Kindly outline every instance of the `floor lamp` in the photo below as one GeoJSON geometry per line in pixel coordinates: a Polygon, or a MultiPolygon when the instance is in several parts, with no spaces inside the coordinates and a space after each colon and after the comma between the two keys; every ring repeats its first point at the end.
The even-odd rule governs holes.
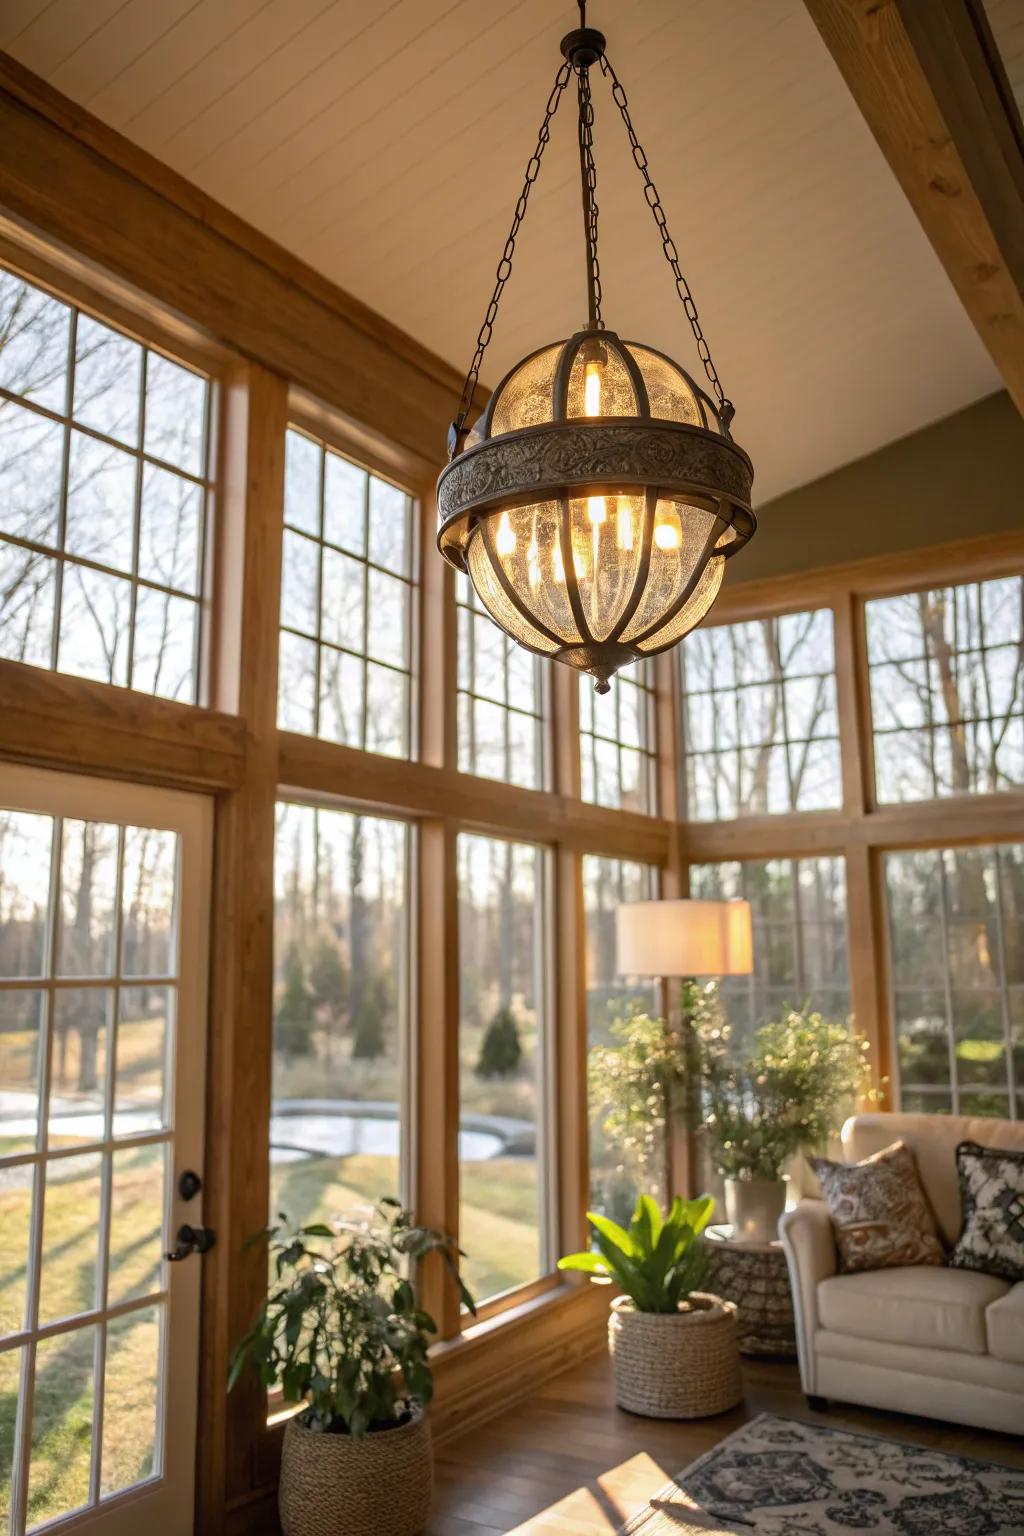
{"type": "MultiPolygon", "coordinates": [[[[617,909],[617,970],[620,975],[681,981],[752,973],[752,937],[750,904],[744,900],[725,901],[674,899],[624,904],[617,909]]],[[[696,1129],[699,1118],[699,1053],[694,1021],[685,1004],[685,985],[679,987],[680,1007],[670,1011],[667,1028],[678,1033],[682,1063],[682,1104],[666,1105],[666,1135],[678,1117],[685,1127],[685,1166],[681,1171],[685,1194],[694,1196],[697,1167],[696,1129]]],[[[665,1193],[668,1200],[674,1191],[667,1187],[665,1193]]]]}

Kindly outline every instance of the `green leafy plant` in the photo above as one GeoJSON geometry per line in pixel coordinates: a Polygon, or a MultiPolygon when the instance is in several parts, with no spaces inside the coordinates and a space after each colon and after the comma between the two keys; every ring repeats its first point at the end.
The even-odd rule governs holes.
{"type": "Polygon", "coordinates": [[[474,1299],[458,1277],[455,1242],[440,1232],[416,1225],[397,1200],[383,1199],[365,1223],[312,1224],[281,1235],[289,1227],[286,1216],[250,1242],[268,1239],[278,1281],[250,1329],[233,1352],[227,1390],[233,1389],[248,1361],[266,1387],[280,1386],[286,1403],[306,1402],[299,1421],[319,1432],[359,1435],[392,1428],[408,1420],[413,1404],[428,1404],[434,1386],[427,1351],[437,1324],[419,1307],[408,1270],[431,1253],[439,1254],[457,1282],[463,1304],[475,1315],[474,1299]]]}
{"type": "Polygon", "coordinates": [[[788,1160],[799,1151],[824,1147],[858,1099],[878,1098],[869,1085],[868,1042],[854,1034],[847,1023],[826,1020],[819,1012],[792,1009],[784,1018],[757,1029],[749,1059],[737,1061],[727,1025],[712,1019],[700,1033],[705,1124],[719,1173],[731,1178],[779,1180],[788,1160]]]}
{"type": "Polygon", "coordinates": [[[593,1047],[588,1057],[589,1102],[603,1107],[602,1130],[609,1143],[619,1149],[638,1182],[654,1185],[664,1176],[667,1144],[666,1128],[674,1115],[682,1080],[682,1064],[677,1040],[667,1032],[663,1021],[638,1010],[611,1022],[608,1028],[612,1043],[593,1047]]]}
{"type": "Polygon", "coordinates": [[[701,1286],[707,1270],[707,1254],[700,1236],[712,1215],[714,1203],[710,1195],[686,1202],[677,1196],[664,1218],[654,1198],[640,1195],[628,1230],[605,1216],[588,1212],[596,1248],[562,1258],[557,1266],[562,1270],[584,1272],[601,1281],[614,1281],[631,1300],[638,1311],[649,1313],[674,1313],[693,1291],[701,1286]]]}

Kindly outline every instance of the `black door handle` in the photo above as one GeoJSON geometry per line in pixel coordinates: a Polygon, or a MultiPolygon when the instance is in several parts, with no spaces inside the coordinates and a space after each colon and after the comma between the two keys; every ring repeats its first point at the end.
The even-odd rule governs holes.
{"type": "Polygon", "coordinates": [[[206,1253],[214,1246],[215,1235],[212,1229],[205,1227],[194,1227],[188,1224],[184,1224],[178,1228],[176,1246],[172,1251],[163,1255],[168,1262],[180,1262],[195,1253],[201,1256],[206,1253]]]}

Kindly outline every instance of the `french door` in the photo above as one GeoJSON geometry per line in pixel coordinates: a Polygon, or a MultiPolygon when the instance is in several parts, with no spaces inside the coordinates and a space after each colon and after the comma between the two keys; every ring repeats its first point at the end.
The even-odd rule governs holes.
{"type": "Polygon", "coordinates": [[[202,1216],[205,1014],[212,807],[203,797],[35,770],[0,766],[0,1533],[84,1530],[99,1536],[185,1536],[193,1527],[201,1260],[178,1235],[186,1224],[207,1242],[202,1216]]]}

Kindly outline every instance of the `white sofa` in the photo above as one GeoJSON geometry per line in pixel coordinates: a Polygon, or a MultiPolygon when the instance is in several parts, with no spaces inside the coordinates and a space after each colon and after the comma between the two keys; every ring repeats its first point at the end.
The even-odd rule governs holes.
{"type": "MultiPolygon", "coordinates": [[[[839,1275],[832,1222],[824,1200],[810,1196],[784,1215],[779,1226],[793,1290],[800,1371],[804,1391],[811,1400],[834,1400],[921,1415],[1019,1435],[1024,1432],[1024,1286],[972,1271],[936,1266],[917,1266],[839,1275]]],[[[901,1139],[914,1151],[920,1176],[947,1246],[955,1242],[962,1218],[954,1148],[965,1139],[1000,1148],[1024,1149],[1024,1125],[1002,1120],[922,1114],[876,1113],[852,1117],[842,1129],[844,1161],[856,1162],[901,1139]]]]}

